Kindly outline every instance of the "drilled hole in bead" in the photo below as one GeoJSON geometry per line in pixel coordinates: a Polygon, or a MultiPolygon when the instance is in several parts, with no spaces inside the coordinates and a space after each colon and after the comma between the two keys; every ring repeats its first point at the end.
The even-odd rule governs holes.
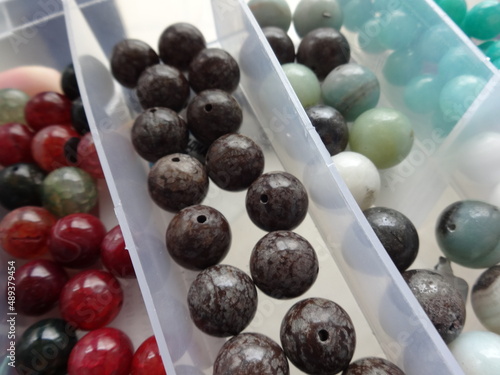
{"type": "Polygon", "coordinates": [[[213,108],[211,104],[206,104],[205,107],[204,106],[206,112],[210,112],[213,108]]]}
{"type": "Polygon", "coordinates": [[[172,161],[175,162],[179,162],[180,160],[180,158],[176,157],[172,158],[172,161]]]}
{"type": "Polygon", "coordinates": [[[156,112],[156,108],[152,108],[148,111],[151,113],[155,113],[156,112]]]}
{"type": "Polygon", "coordinates": [[[318,332],[318,337],[320,340],[321,341],[327,341],[329,338],[329,332],[323,329],[319,331],[318,332]]]}
{"type": "Polygon", "coordinates": [[[202,223],[206,222],[207,219],[205,215],[201,215],[197,217],[197,221],[198,223],[202,223]]]}
{"type": "Polygon", "coordinates": [[[260,202],[264,204],[268,203],[269,198],[268,197],[266,194],[262,194],[260,197],[260,202]]]}
{"type": "Polygon", "coordinates": [[[456,225],[454,224],[449,224],[448,227],[449,231],[453,232],[456,228],[456,225]]]}

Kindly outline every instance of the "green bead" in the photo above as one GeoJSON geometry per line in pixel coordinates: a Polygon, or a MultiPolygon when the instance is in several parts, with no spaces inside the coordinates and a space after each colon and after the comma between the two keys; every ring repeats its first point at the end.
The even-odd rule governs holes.
{"type": "Polygon", "coordinates": [[[421,60],[426,62],[435,63],[439,62],[447,51],[454,45],[456,38],[454,31],[449,28],[448,25],[440,23],[432,26],[424,31],[418,41],[416,48],[421,60]]]}
{"type": "Polygon", "coordinates": [[[361,153],[371,160],[379,169],[389,168],[398,164],[408,155],[412,147],[414,139],[414,133],[409,119],[399,111],[389,108],[378,107],[367,111],[360,115],[354,122],[349,134],[349,143],[351,151],[361,153]]]}
{"type": "Polygon", "coordinates": [[[339,66],[329,73],[322,83],[321,89],[321,93],[324,103],[338,110],[344,117],[348,121],[353,121],[362,113],[376,106],[380,97],[380,85],[378,80],[374,73],[364,66],[353,63],[348,63],[339,66]]]}
{"type": "Polygon", "coordinates": [[[484,54],[488,48],[496,42],[492,40],[489,41],[486,41],[481,43],[478,45],[477,46],[484,54]]]}
{"type": "Polygon", "coordinates": [[[467,4],[465,0],[435,0],[436,4],[441,7],[441,8],[457,25],[461,24],[466,14],[467,10],[467,4]]]}
{"type": "Polygon", "coordinates": [[[0,89],[0,125],[7,123],[14,122],[19,123],[26,124],[24,113],[24,109],[26,104],[30,98],[27,94],[20,90],[14,89],[0,89]]]}
{"type": "Polygon", "coordinates": [[[496,59],[491,61],[494,66],[498,69],[500,69],[500,58],[496,59]]]}
{"type": "Polygon", "coordinates": [[[492,61],[496,60],[500,58],[500,41],[491,41],[491,42],[485,50],[484,52],[487,57],[492,61]]]}
{"type": "Polygon", "coordinates": [[[401,10],[397,10],[390,13],[383,21],[383,27],[378,35],[379,43],[389,49],[400,49],[409,47],[414,41],[420,33],[420,29],[419,24],[415,16],[401,10]]]}
{"type": "Polygon", "coordinates": [[[377,36],[380,31],[382,27],[380,18],[376,17],[368,20],[358,31],[358,44],[363,51],[367,53],[377,54],[382,52],[387,49],[379,43],[377,36]]]}
{"type": "Polygon", "coordinates": [[[319,80],[314,72],[306,66],[298,63],[289,63],[281,65],[294,91],[304,108],[306,108],[318,104],[321,98],[321,90],[319,80]]]}
{"type": "Polygon", "coordinates": [[[466,14],[462,24],[462,28],[467,35],[475,39],[485,40],[493,38],[500,34],[500,3],[496,0],[487,0],[479,3],[470,9],[466,14]]]}
{"type": "Polygon", "coordinates": [[[291,24],[292,16],[291,10],[286,0],[251,0],[247,3],[250,9],[261,28],[271,26],[279,27],[287,32],[291,24]]]}
{"type": "Polygon", "coordinates": [[[353,31],[357,31],[366,22],[371,18],[374,12],[373,11],[372,4],[370,0],[351,0],[343,6],[344,18],[344,27],[349,30],[353,31]]]}
{"type": "Polygon", "coordinates": [[[387,58],[384,64],[382,71],[384,76],[388,82],[394,85],[399,86],[405,85],[407,83],[419,73],[421,68],[421,63],[417,53],[409,49],[393,51],[387,58]]]}
{"type": "Polygon", "coordinates": [[[423,114],[432,112],[438,108],[438,103],[440,92],[442,87],[442,83],[437,76],[429,74],[423,74],[425,75],[420,75],[412,79],[406,86],[404,90],[404,100],[407,107],[414,112],[423,114]]]}
{"type": "Polygon", "coordinates": [[[61,217],[75,213],[88,213],[96,206],[98,193],[94,179],[88,173],[77,167],[62,167],[49,173],[42,184],[42,198],[43,206],[55,215],[61,217]]]}
{"type": "Polygon", "coordinates": [[[331,27],[340,30],[344,20],[344,13],[341,8],[340,3],[336,0],[301,0],[297,5],[293,14],[293,25],[299,37],[303,37],[312,30],[323,27],[331,27]]]}

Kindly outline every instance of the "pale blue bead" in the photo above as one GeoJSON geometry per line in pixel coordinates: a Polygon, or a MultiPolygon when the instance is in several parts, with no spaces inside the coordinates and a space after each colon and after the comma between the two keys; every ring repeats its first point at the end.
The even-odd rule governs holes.
{"type": "Polygon", "coordinates": [[[248,5],[254,16],[261,27],[273,26],[278,27],[286,31],[289,29],[292,19],[291,9],[286,0],[249,0],[248,5]]]}
{"type": "Polygon", "coordinates": [[[375,54],[380,53],[387,49],[381,45],[377,37],[382,27],[380,23],[380,18],[376,17],[368,20],[358,31],[358,44],[363,51],[369,53],[375,54]]]}
{"type": "Polygon", "coordinates": [[[439,100],[436,101],[437,110],[432,113],[431,119],[431,123],[434,129],[439,129],[440,132],[442,132],[443,136],[448,135],[453,129],[457,122],[457,121],[446,118],[439,108],[439,100]]]}
{"type": "Polygon", "coordinates": [[[373,14],[372,4],[370,0],[351,0],[342,7],[344,15],[344,27],[352,31],[357,31],[373,14]]]}
{"type": "Polygon", "coordinates": [[[478,70],[477,59],[465,46],[459,46],[447,50],[441,59],[438,64],[438,72],[442,81],[447,81],[459,75],[474,74],[474,72],[478,70]]]}
{"type": "Polygon", "coordinates": [[[304,36],[309,32],[317,28],[324,27],[331,27],[340,30],[344,19],[344,13],[338,1],[336,0],[301,0],[297,5],[293,14],[293,22],[295,30],[300,37],[304,36]]]}
{"type": "Polygon", "coordinates": [[[449,349],[466,375],[498,375],[500,367],[500,336],[492,332],[478,331],[464,332],[456,339],[448,345],[449,349]]]}
{"type": "Polygon", "coordinates": [[[389,49],[400,49],[409,47],[413,43],[420,33],[420,28],[418,20],[414,16],[407,12],[401,10],[397,10],[386,14],[388,15],[383,16],[381,21],[383,26],[381,31],[378,36],[380,44],[389,49]]]}
{"type": "Polygon", "coordinates": [[[422,61],[427,61],[433,63],[437,63],[449,49],[457,44],[457,38],[453,30],[451,30],[449,26],[445,24],[438,24],[432,26],[424,31],[416,44],[416,50],[419,54],[422,61]]]}
{"type": "Polygon", "coordinates": [[[382,72],[386,80],[390,83],[397,86],[401,86],[406,84],[413,78],[419,74],[421,67],[421,63],[417,53],[410,49],[401,50],[393,51],[387,58],[383,67],[382,72]]]}
{"type": "Polygon", "coordinates": [[[318,104],[321,98],[321,92],[319,80],[314,72],[306,66],[298,63],[289,63],[281,65],[294,91],[304,108],[306,108],[318,104]]]}
{"type": "Polygon", "coordinates": [[[442,83],[437,76],[429,74],[425,74],[414,77],[406,86],[404,90],[404,100],[407,107],[414,112],[423,114],[432,112],[438,108],[439,99],[442,83]]]}

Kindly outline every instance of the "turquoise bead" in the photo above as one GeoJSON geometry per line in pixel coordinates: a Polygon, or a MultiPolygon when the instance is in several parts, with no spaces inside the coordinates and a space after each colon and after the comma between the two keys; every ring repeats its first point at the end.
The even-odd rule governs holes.
{"type": "Polygon", "coordinates": [[[390,83],[397,86],[402,86],[409,82],[414,77],[419,74],[421,67],[421,63],[417,53],[409,49],[398,50],[391,53],[386,60],[383,67],[382,72],[386,80],[390,83]]]}
{"type": "Polygon", "coordinates": [[[492,40],[489,41],[486,41],[481,43],[478,45],[477,46],[484,54],[488,48],[496,42],[492,40]]]}
{"type": "Polygon", "coordinates": [[[470,75],[462,75],[454,78],[445,84],[440,92],[439,101],[440,108],[446,120],[458,121],[477,97],[486,84],[485,80],[476,76],[470,75]]]}
{"type": "Polygon", "coordinates": [[[382,27],[381,22],[379,17],[370,19],[358,30],[358,34],[357,38],[359,47],[365,52],[374,54],[381,53],[387,49],[379,43],[377,36],[380,31],[382,27]]]}
{"type": "Polygon", "coordinates": [[[467,35],[476,39],[485,40],[493,38],[500,34],[500,3],[496,0],[487,0],[479,3],[470,9],[466,14],[462,24],[462,28],[467,35]]]}
{"type": "Polygon", "coordinates": [[[433,63],[437,63],[452,46],[456,45],[455,42],[457,38],[453,30],[451,30],[447,24],[438,24],[432,26],[424,31],[418,41],[416,46],[416,50],[419,54],[422,61],[433,63]]]}
{"type": "Polygon", "coordinates": [[[494,66],[498,69],[500,69],[500,58],[496,59],[491,61],[494,66]]]}
{"type": "Polygon", "coordinates": [[[443,81],[447,81],[457,76],[461,75],[470,74],[478,69],[476,57],[472,55],[470,51],[465,46],[459,46],[447,50],[441,59],[438,64],[438,74],[443,81]]]}
{"type": "Polygon", "coordinates": [[[353,31],[357,31],[373,14],[372,4],[370,0],[351,0],[342,7],[344,14],[344,27],[349,30],[353,31]]]}
{"type": "Polygon", "coordinates": [[[467,10],[467,4],[465,0],[435,0],[436,4],[441,7],[441,8],[457,25],[461,24],[466,14],[467,10]]]}
{"type": "Polygon", "coordinates": [[[492,61],[496,60],[500,58],[500,41],[491,41],[491,42],[484,51],[485,55],[492,61]]]}
{"type": "Polygon", "coordinates": [[[292,15],[290,7],[286,0],[251,0],[247,3],[250,9],[261,28],[271,26],[279,27],[287,32],[292,22],[292,15]]]}
{"type": "Polygon", "coordinates": [[[420,33],[420,28],[417,19],[412,15],[401,10],[396,10],[387,15],[382,21],[383,27],[378,35],[379,43],[389,49],[400,49],[409,47],[415,40],[420,33]]]}
{"type": "Polygon", "coordinates": [[[16,89],[6,89],[0,89],[0,126],[5,123],[9,123],[12,122],[26,124],[24,113],[24,109],[26,104],[30,98],[27,94],[20,90],[16,89]]]}
{"type": "Polygon", "coordinates": [[[439,99],[438,101],[437,99],[436,104],[438,108],[435,112],[432,113],[431,120],[432,127],[435,129],[439,129],[439,130],[443,135],[447,135],[452,131],[455,126],[457,122],[457,121],[446,118],[439,108],[439,99]]]}
{"type": "Polygon", "coordinates": [[[392,167],[400,163],[410,153],[414,139],[414,133],[409,119],[402,113],[394,109],[388,108],[378,107],[367,111],[362,114],[354,121],[349,134],[349,144],[352,151],[360,153],[364,155],[372,161],[378,169],[383,169],[392,167]]]}
{"type": "Polygon", "coordinates": [[[460,334],[454,341],[449,344],[449,348],[452,353],[465,374],[470,375],[498,375],[500,366],[500,335],[491,332],[481,331],[468,331],[460,334]]]}
{"type": "Polygon", "coordinates": [[[438,107],[439,96],[442,87],[442,83],[437,76],[429,74],[425,74],[414,77],[406,86],[404,90],[404,100],[407,107],[414,112],[423,114],[435,111],[438,107]]]}
{"type": "Polygon", "coordinates": [[[293,14],[293,25],[299,37],[303,37],[309,32],[317,28],[324,27],[331,27],[340,30],[344,20],[344,13],[338,1],[336,0],[301,0],[297,5],[293,14]]]}
{"type": "Polygon", "coordinates": [[[376,106],[380,97],[380,84],[375,74],[370,70],[364,66],[353,63],[348,63],[340,66],[331,71],[324,80],[321,87],[321,93],[324,103],[337,109],[344,117],[348,121],[353,121],[362,113],[376,106]]]}
{"type": "Polygon", "coordinates": [[[294,91],[304,108],[310,107],[319,103],[321,98],[321,90],[319,80],[313,71],[306,66],[298,63],[288,63],[283,65],[281,65],[294,91]]]}

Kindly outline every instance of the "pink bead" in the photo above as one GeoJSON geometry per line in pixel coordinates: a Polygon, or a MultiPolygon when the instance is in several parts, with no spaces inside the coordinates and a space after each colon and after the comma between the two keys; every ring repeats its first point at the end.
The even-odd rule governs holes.
{"type": "Polygon", "coordinates": [[[117,225],[106,234],[101,244],[101,259],[103,264],[111,273],[117,277],[128,278],[136,278],[135,273],[129,252],[126,247],[122,232],[119,226],[117,225]]]}
{"type": "Polygon", "coordinates": [[[161,358],[156,340],[154,336],[150,336],[141,344],[134,354],[132,362],[131,375],[167,375],[161,358]]]}
{"type": "Polygon", "coordinates": [[[31,128],[37,131],[47,126],[57,124],[71,124],[71,101],[62,94],[54,92],[47,91],[39,93],[34,96],[26,103],[25,110],[25,117],[28,124],[31,128]]]}
{"type": "Polygon", "coordinates": [[[31,163],[34,161],[31,153],[31,143],[35,133],[26,125],[19,123],[8,123],[0,126],[0,165],[7,166],[18,163],[31,163]]]}

